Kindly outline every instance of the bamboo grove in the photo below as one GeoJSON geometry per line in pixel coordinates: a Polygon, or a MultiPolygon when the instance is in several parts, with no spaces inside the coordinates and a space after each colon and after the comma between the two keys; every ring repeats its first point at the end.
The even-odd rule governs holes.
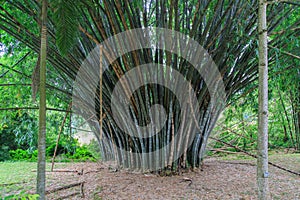
{"type": "MultiPolygon", "coordinates": [[[[198,167],[204,155],[207,141],[219,115],[222,110],[211,106],[211,98],[205,81],[184,58],[166,51],[153,48],[132,51],[114,60],[108,69],[104,72],[102,81],[95,92],[96,115],[92,115],[91,107],[84,103],[84,96],[79,97],[83,103],[79,112],[90,126],[98,140],[103,158],[108,160],[117,159],[119,166],[145,169],[149,168],[144,163],[159,165],[160,169],[178,170],[179,168],[198,167]],[[174,135],[184,121],[181,117],[190,118],[191,113],[183,113],[176,97],[171,91],[159,85],[151,84],[146,85],[133,92],[131,104],[131,116],[140,125],[147,125],[149,121],[149,106],[156,104],[162,105],[166,111],[166,120],[165,125],[158,134],[148,138],[137,138],[123,132],[114,120],[112,115],[111,100],[112,92],[119,79],[128,71],[139,65],[149,63],[165,64],[178,71],[190,82],[197,96],[200,118],[196,119],[198,124],[197,133],[194,137],[188,137],[190,129],[187,127],[183,130],[187,136],[185,140],[191,144],[179,158],[174,161],[169,157],[175,157],[180,148],[174,144],[168,151],[157,155],[154,161],[144,153],[137,156],[132,152],[150,152],[156,149],[160,149],[171,141],[174,135]],[[99,119],[102,124],[102,131],[100,131],[99,119]]],[[[59,88],[60,92],[68,93],[72,99],[72,87],[82,63],[88,55],[98,44],[119,33],[136,28],[157,27],[174,30],[186,35],[198,42],[210,54],[222,76],[226,94],[227,104],[233,95],[246,93],[245,86],[257,79],[258,66],[257,51],[257,15],[258,3],[254,0],[192,0],[188,1],[178,0],[109,1],[105,0],[99,1],[62,1],[54,0],[49,3],[48,20],[48,43],[47,58],[65,84],[59,88]]],[[[0,28],[8,33],[37,53],[39,52],[40,44],[38,32],[40,24],[39,18],[41,6],[38,0],[20,1],[8,1],[0,5],[0,28]]],[[[268,32],[272,33],[285,20],[285,16],[294,12],[297,8],[291,3],[271,3],[268,8],[268,32]]],[[[300,29],[293,29],[299,26],[300,21],[296,21],[285,31],[275,35],[269,40],[269,45],[278,48],[286,46],[282,37],[292,37],[299,34],[300,29]]],[[[38,82],[35,75],[39,68],[38,64],[33,73],[32,86],[35,95],[38,82]]],[[[269,65],[276,61],[274,49],[270,49],[269,65]]],[[[108,54],[102,54],[107,58],[108,54]]]]}

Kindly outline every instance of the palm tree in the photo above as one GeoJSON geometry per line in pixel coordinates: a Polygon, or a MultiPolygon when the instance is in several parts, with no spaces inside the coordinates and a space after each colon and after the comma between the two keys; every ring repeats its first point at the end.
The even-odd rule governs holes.
{"type": "Polygon", "coordinates": [[[46,178],[45,174],[46,160],[46,71],[47,49],[47,10],[48,4],[47,0],[42,0],[41,27],[41,35],[40,58],[40,95],[39,118],[39,123],[38,146],[38,150],[37,183],[37,194],[39,194],[39,199],[45,199],[45,186],[46,178]]]}
{"type": "MultiPolygon", "coordinates": [[[[39,66],[40,75],[39,82],[40,99],[39,114],[39,125],[38,146],[37,187],[37,194],[39,194],[39,199],[45,199],[46,178],[45,174],[46,158],[46,72],[47,50],[47,21],[48,1],[46,0],[42,0],[41,25],[41,40],[39,66]]],[[[61,52],[64,56],[72,46],[72,42],[75,38],[74,33],[76,33],[74,27],[77,24],[74,17],[75,15],[71,14],[71,11],[75,12],[70,1],[53,1],[55,4],[56,11],[54,15],[58,24],[57,42],[61,52]],[[69,2],[69,4],[65,3],[69,2]]]]}

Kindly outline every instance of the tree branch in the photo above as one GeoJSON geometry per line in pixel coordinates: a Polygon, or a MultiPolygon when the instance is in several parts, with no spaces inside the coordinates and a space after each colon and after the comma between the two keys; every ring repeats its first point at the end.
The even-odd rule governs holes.
{"type": "Polygon", "coordinates": [[[286,55],[290,56],[299,60],[300,60],[300,56],[298,56],[288,52],[282,50],[270,45],[267,46],[272,49],[278,50],[282,53],[286,55]]]}

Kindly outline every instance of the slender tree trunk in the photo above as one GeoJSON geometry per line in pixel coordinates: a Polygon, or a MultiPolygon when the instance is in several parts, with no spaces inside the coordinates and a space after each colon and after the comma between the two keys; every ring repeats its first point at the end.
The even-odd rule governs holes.
{"type": "Polygon", "coordinates": [[[40,96],[39,119],[39,124],[38,147],[38,156],[37,185],[36,189],[38,194],[40,195],[38,199],[43,200],[45,199],[45,184],[46,180],[45,171],[46,160],[45,162],[46,136],[46,73],[47,39],[47,29],[46,25],[47,17],[47,0],[43,0],[42,3],[42,18],[41,23],[42,21],[41,35],[40,58],[40,96]]]}
{"type": "Polygon", "coordinates": [[[269,199],[268,194],[269,196],[268,177],[268,61],[267,38],[267,24],[266,15],[267,5],[266,0],[259,0],[258,26],[259,38],[259,98],[258,131],[258,147],[257,156],[258,154],[257,163],[257,175],[258,195],[258,199],[262,200],[269,199]]]}

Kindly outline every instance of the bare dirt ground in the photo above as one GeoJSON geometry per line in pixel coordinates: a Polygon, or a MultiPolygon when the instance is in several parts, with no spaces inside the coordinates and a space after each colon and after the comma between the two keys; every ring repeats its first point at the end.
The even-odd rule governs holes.
{"type": "MultiPolygon", "coordinates": [[[[113,164],[105,163],[78,163],[65,165],[56,164],[55,169],[79,170],[84,169],[82,176],[75,173],[53,172],[47,173],[47,186],[48,190],[73,183],[84,181],[84,199],[200,199],[204,200],[221,199],[230,199],[245,200],[256,199],[256,171],[255,160],[236,160],[220,158],[207,158],[204,163],[203,171],[199,170],[186,172],[176,176],[167,176],[163,177],[152,174],[145,174],[127,170],[115,170],[113,164]]],[[[269,167],[270,175],[269,179],[271,198],[283,200],[300,200],[300,177],[283,171],[271,166],[269,167]]],[[[299,173],[300,171],[300,154],[294,154],[289,156],[281,155],[271,156],[270,160],[299,173]]],[[[71,189],[53,193],[48,195],[48,199],[57,199],[80,190],[78,186],[71,189]]],[[[83,199],[79,195],[72,197],[68,197],[68,199],[83,199]]]]}

